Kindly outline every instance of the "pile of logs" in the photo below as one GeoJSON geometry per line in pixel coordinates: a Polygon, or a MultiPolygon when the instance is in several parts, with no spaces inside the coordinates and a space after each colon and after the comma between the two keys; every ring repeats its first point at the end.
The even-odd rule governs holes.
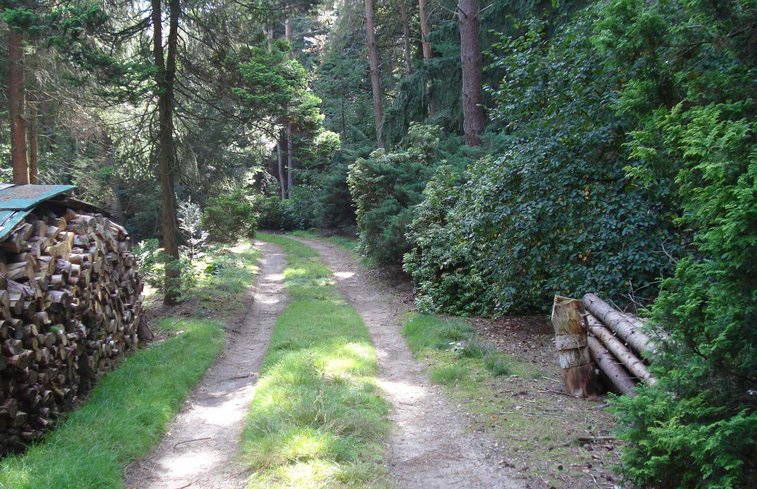
{"type": "Polygon", "coordinates": [[[141,314],[143,285],[136,268],[135,258],[129,250],[129,236],[124,228],[99,214],[84,213],[50,201],[37,206],[0,245],[0,404],[0,454],[18,450],[53,427],[60,414],[74,406],[99,378],[137,348],[141,314]]]}
{"type": "Polygon", "coordinates": [[[558,355],[567,392],[577,397],[591,397],[599,392],[598,378],[595,371],[595,364],[614,389],[622,394],[633,395],[637,382],[644,382],[653,385],[656,381],[648,369],[643,358],[654,351],[654,343],[643,331],[644,325],[639,319],[616,310],[593,294],[588,294],[581,300],[555,296],[552,314],[552,322],[555,330],[558,355]]]}

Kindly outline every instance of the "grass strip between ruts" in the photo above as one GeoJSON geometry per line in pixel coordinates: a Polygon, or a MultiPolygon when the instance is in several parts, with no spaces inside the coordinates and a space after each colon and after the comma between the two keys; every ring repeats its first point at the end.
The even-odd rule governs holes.
{"type": "Polygon", "coordinates": [[[376,383],[377,359],[366,328],[356,311],[348,305],[333,285],[332,274],[312,249],[293,240],[278,236],[260,234],[261,239],[280,245],[288,255],[284,279],[292,301],[278,319],[247,421],[244,437],[243,458],[254,472],[248,483],[249,488],[390,487],[387,470],[383,462],[384,445],[388,431],[387,404],[380,396],[376,383]]]}

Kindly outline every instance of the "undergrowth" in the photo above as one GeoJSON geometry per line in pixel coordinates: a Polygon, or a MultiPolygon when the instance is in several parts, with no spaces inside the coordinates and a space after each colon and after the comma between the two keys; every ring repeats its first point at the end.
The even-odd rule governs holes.
{"type": "Polygon", "coordinates": [[[346,303],[333,286],[330,271],[309,247],[279,236],[261,235],[262,239],[279,245],[287,252],[288,262],[284,275],[291,302],[277,321],[244,432],[243,457],[254,473],[249,482],[249,488],[309,487],[386,487],[387,472],[382,463],[383,444],[388,431],[387,404],[379,395],[375,380],[377,369],[376,353],[369,339],[367,330],[356,311],[346,303]]]}

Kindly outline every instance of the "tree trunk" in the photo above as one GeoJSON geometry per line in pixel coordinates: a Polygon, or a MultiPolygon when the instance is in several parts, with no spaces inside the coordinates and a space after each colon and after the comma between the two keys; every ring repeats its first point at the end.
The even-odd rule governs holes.
{"type": "Polygon", "coordinates": [[[282,200],[286,199],[286,183],[284,171],[283,157],[282,150],[281,138],[280,136],[276,143],[277,155],[278,173],[279,177],[281,198],[282,200]]]}
{"type": "Polygon", "coordinates": [[[599,391],[594,369],[587,346],[587,334],[583,322],[584,309],[580,301],[555,295],[553,306],[551,320],[555,331],[559,362],[562,369],[566,390],[571,396],[584,398],[597,395],[599,391]]]}
{"type": "Polygon", "coordinates": [[[652,352],[654,350],[654,346],[650,338],[636,327],[633,323],[627,320],[624,316],[594,294],[586,294],[583,299],[584,306],[598,319],[613,331],[635,350],[641,354],[652,352]]]}
{"type": "Polygon", "coordinates": [[[29,183],[34,184],[39,184],[38,175],[39,171],[38,160],[38,103],[37,99],[36,82],[33,88],[29,93],[29,128],[29,183]]]}
{"type": "Polygon", "coordinates": [[[589,330],[630,372],[639,379],[651,385],[657,382],[652,375],[640,359],[637,357],[625,346],[596,318],[588,313],[585,318],[589,330]]]}
{"type": "Polygon", "coordinates": [[[178,267],[179,254],[177,236],[176,200],[174,186],[174,175],[176,168],[176,151],[173,133],[174,83],[176,72],[176,55],[178,39],[178,30],[180,11],[180,0],[169,0],[169,32],[167,42],[168,50],[167,59],[164,55],[162,28],[161,0],[152,0],[153,44],[153,51],[156,68],[156,83],[158,88],[159,136],[158,154],[161,185],[162,223],[164,252],[168,255],[169,261],[165,268],[164,305],[174,305],[178,302],[180,282],[180,271],[178,267]]]}
{"type": "Polygon", "coordinates": [[[633,396],[635,392],[635,384],[623,367],[617,363],[612,354],[594,337],[588,337],[588,346],[592,357],[602,371],[617,390],[622,394],[633,396]]]}
{"type": "MultiPolygon", "coordinates": [[[[288,119],[286,131],[287,167],[287,195],[291,198],[291,192],[294,187],[294,178],[293,141],[294,125],[292,120],[288,119]]],[[[285,37],[289,44],[292,45],[292,30],[290,18],[285,19],[285,37]]],[[[293,53],[290,49],[289,58],[293,59],[293,53]]]]}
{"type": "Polygon", "coordinates": [[[428,23],[428,15],[426,9],[426,0],[419,0],[419,9],[420,25],[422,40],[422,50],[424,61],[433,58],[431,44],[428,39],[429,37],[430,31],[428,23]]]}
{"type": "Polygon", "coordinates": [[[404,56],[405,72],[409,76],[412,72],[412,58],[410,42],[409,14],[408,9],[407,0],[399,0],[402,23],[403,45],[404,56]]]}
{"type": "Polygon", "coordinates": [[[482,105],[482,58],[479,35],[479,9],[478,0],[460,0],[458,7],[461,45],[462,79],[463,105],[463,126],[466,146],[476,146],[480,144],[480,136],[483,132],[484,126],[484,115],[482,105]]]}
{"type": "Polygon", "coordinates": [[[29,177],[27,155],[26,130],[24,115],[25,108],[23,34],[14,30],[13,28],[9,28],[8,35],[8,58],[9,62],[8,73],[8,96],[11,138],[11,158],[13,170],[13,184],[29,184],[29,177]]]}
{"type": "Polygon", "coordinates": [[[373,15],[373,0],[364,0],[365,4],[365,14],[367,39],[371,76],[374,112],[374,118],[377,147],[382,148],[384,147],[382,135],[382,98],[377,46],[375,36],[375,29],[373,15]]]}
{"type": "Polygon", "coordinates": [[[293,149],[293,124],[290,120],[287,125],[286,137],[287,149],[287,193],[288,197],[291,197],[291,193],[294,186],[294,172],[293,149]]]}

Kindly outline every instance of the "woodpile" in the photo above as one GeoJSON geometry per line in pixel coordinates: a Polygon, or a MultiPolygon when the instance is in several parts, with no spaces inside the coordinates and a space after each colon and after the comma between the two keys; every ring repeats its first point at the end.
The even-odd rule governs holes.
{"type": "Polygon", "coordinates": [[[586,327],[590,335],[588,345],[592,358],[615,389],[622,394],[633,395],[636,383],[641,382],[653,384],[657,381],[649,371],[644,360],[646,356],[654,351],[654,344],[650,337],[645,334],[642,321],[618,311],[595,295],[587,294],[583,297],[582,302],[587,312],[584,317],[586,327]]]}
{"type": "Polygon", "coordinates": [[[66,205],[49,201],[40,204],[27,215],[0,244],[0,385],[0,454],[20,449],[55,425],[57,418],[76,403],[104,373],[110,370],[138,346],[138,329],[142,320],[142,282],[136,268],[135,258],[129,249],[129,236],[125,229],[103,215],[74,210],[66,205]]]}
{"type": "Polygon", "coordinates": [[[616,391],[628,395],[633,395],[638,382],[653,384],[657,381],[649,371],[645,360],[646,356],[654,351],[654,342],[644,331],[644,323],[639,319],[616,310],[594,294],[586,294],[581,301],[555,295],[552,316],[552,321],[555,331],[558,356],[567,392],[575,397],[591,397],[597,390],[593,362],[616,391]]]}

